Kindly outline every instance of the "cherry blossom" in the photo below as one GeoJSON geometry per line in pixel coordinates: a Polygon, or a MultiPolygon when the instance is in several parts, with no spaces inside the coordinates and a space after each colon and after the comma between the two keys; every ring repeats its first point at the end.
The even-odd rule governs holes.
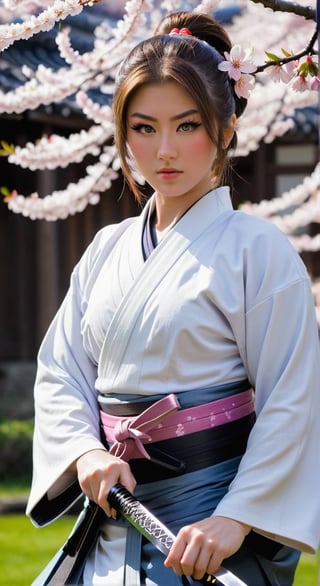
{"type": "Polygon", "coordinates": [[[64,219],[71,215],[81,212],[86,208],[88,204],[93,205],[98,204],[100,197],[100,193],[111,187],[112,182],[117,176],[116,172],[105,163],[110,162],[111,157],[107,155],[107,160],[101,159],[96,165],[86,167],[87,175],[81,179],[76,183],[70,183],[65,191],[54,191],[53,193],[42,198],[39,197],[38,193],[33,193],[27,198],[17,193],[16,191],[12,192],[12,197],[6,198],[8,207],[13,212],[18,213],[33,220],[40,219],[44,219],[48,221],[55,221],[59,219],[64,219]]]}
{"type": "Polygon", "coordinates": [[[310,176],[307,176],[301,184],[284,193],[279,197],[269,200],[262,200],[258,203],[251,203],[247,202],[241,205],[241,209],[249,213],[266,218],[270,218],[279,214],[283,215],[283,212],[293,207],[298,207],[303,204],[312,196],[317,207],[320,207],[320,163],[318,163],[310,176]]]}
{"type": "Polygon", "coordinates": [[[292,88],[296,91],[299,92],[303,92],[309,89],[311,89],[311,76],[306,76],[306,77],[298,75],[297,75],[294,80],[292,84],[292,88]]]}
{"type": "MultiPolygon", "coordinates": [[[[105,177],[118,177],[119,163],[117,155],[107,144],[113,133],[111,108],[106,96],[106,104],[95,103],[89,96],[89,89],[97,87],[108,96],[112,95],[114,78],[119,64],[132,46],[140,39],[150,35],[162,12],[186,8],[182,0],[128,0],[122,17],[112,29],[104,22],[93,32],[93,49],[81,54],[73,48],[70,36],[70,25],[61,27],[56,36],[57,48],[66,65],[57,70],[41,65],[34,71],[24,67],[21,72],[25,79],[16,89],[6,93],[0,91],[0,113],[22,113],[47,104],[60,103],[73,94],[77,105],[93,124],[88,131],[77,133],[66,138],[57,136],[43,137],[34,144],[28,143],[23,147],[17,146],[8,154],[10,163],[34,170],[62,167],[72,162],[82,162],[87,153],[97,158],[99,167],[106,164],[105,177]]],[[[319,78],[312,71],[312,60],[317,57],[313,45],[296,60],[293,56],[305,47],[306,39],[312,38],[313,22],[302,22],[298,15],[273,12],[246,0],[242,5],[242,14],[226,26],[231,38],[235,40],[235,45],[225,56],[225,60],[219,67],[233,79],[235,92],[240,97],[250,97],[246,111],[238,123],[238,145],[235,155],[243,156],[258,148],[261,141],[270,142],[285,133],[290,126],[295,108],[316,103],[316,95],[309,90],[318,88],[319,78]],[[290,62],[265,64],[266,50],[275,52],[284,41],[289,50],[284,53],[284,61],[290,56],[290,62]],[[247,48],[248,32],[255,51],[255,61],[261,66],[254,64],[252,48],[247,48]],[[275,85],[274,78],[282,82],[275,85]],[[265,39],[266,28],[269,35],[265,39]]],[[[0,46],[3,50],[18,39],[25,39],[41,31],[50,30],[54,24],[80,12],[86,4],[95,4],[99,0],[4,0],[0,18],[5,24],[0,24],[0,46]],[[23,22],[14,22],[18,15],[23,22]]],[[[71,186],[66,186],[65,190],[42,198],[37,194],[24,198],[22,194],[9,198],[10,210],[25,213],[28,206],[39,211],[28,215],[37,218],[43,205],[42,217],[54,217],[54,205],[65,214],[69,204],[71,213],[75,213],[71,186]]],[[[224,0],[189,0],[195,12],[210,12],[220,8],[224,0]]],[[[90,193],[84,194],[84,189],[93,190],[91,177],[81,182],[82,204],[90,202],[90,193]]],[[[305,5],[308,0],[299,0],[305,5]]]]}
{"type": "Polygon", "coordinates": [[[58,167],[62,168],[67,166],[71,163],[76,163],[80,162],[89,154],[93,156],[98,156],[100,152],[99,145],[103,144],[112,136],[113,128],[111,124],[108,126],[96,125],[92,126],[88,131],[83,130],[78,133],[71,134],[68,138],[62,137],[58,135],[52,135],[48,137],[43,137],[35,144],[28,142],[24,148],[17,146],[12,154],[8,158],[10,163],[19,165],[23,168],[30,168],[31,170],[42,169],[54,169],[58,167]]]}
{"type": "Polygon", "coordinates": [[[267,73],[273,81],[280,81],[287,84],[293,78],[297,66],[297,62],[293,62],[283,65],[275,64],[267,69],[267,73]]]}
{"type": "Polygon", "coordinates": [[[234,90],[237,96],[240,98],[242,97],[248,99],[255,83],[255,79],[252,75],[248,74],[242,74],[239,79],[235,82],[234,86],[234,90]]]}
{"type": "MultiPolygon", "coordinates": [[[[27,39],[41,31],[47,31],[51,29],[55,23],[55,22],[63,20],[70,15],[75,15],[81,12],[84,5],[88,3],[88,0],[57,0],[52,4],[51,4],[37,16],[31,15],[29,20],[20,23],[16,22],[9,25],[0,25],[0,50],[3,50],[19,39],[27,39]]],[[[101,0],[91,0],[92,3],[100,1],[101,0]]],[[[10,7],[9,2],[6,7],[10,7]]]]}
{"type": "Polygon", "coordinates": [[[253,62],[252,58],[253,52],[253,48],[247,49],[243,49],[240,45],[236,45],[231,48],[230,53],[224,51],[224,54],[226,61],[221,62],[218,67],[222,71],[226,71],[231,79],[233,79],[238,82],[243,74],[248,74],[252,73],[256,71],[257,67],[253,62]]]}
{"type": "Polygon", "coordinates": [[[310,89],[313,91],[319,91],[320,85],[320,78],[317,76],[313,76],[310,81],[310,89]]]}
{"type": "Polygon", "coordinates": [[[248,99],[255,83],[254,77],[250,74],[256,71],[257,67],[253,61],[253,49],[244,49],[238,44],[231,48],[230,52],[223,52],[226,60],[221,62],[218,66],[219,70],[227,72],[230,79],[235,80],[234,88],[236,95],[240,98],[242,97],[248,99]]]}

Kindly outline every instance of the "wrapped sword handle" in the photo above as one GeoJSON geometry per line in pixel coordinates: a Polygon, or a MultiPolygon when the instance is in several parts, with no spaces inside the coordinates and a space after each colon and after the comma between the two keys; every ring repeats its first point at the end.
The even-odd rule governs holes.
{"type": "MultiPolygon", "coordinates": [[[[175,539],[175,535],[137,499],[121,484],[119,483],[112,487],[108,495],[108,501],[111,507],[124,516],[135,528],[158,548],[164,555],[168,555],[171,547],[175,539]]],[[[213,575],[206,574],[199,582],[206,585],[223,586],[223,584],[213,575]]]]}

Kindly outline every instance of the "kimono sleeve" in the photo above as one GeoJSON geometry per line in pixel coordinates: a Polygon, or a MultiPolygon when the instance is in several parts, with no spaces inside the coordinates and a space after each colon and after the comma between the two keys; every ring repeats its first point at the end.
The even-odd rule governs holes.
{"type": "Polygon", "coordinates": [[[82,494],[75,474],[69,471],[70,465],[84,452],[103,447],[100,440],[99,417],[95,386],[97,367],[84,350],[81,329],[81,321],[86,295],[85,290],[90,279],[92,248],[89,249],[73,272],[68,292],[43,341],[38,354],[38,366],[34,390],[35,404],[35,423],[33,449],[33,480],[26,513],[36,525],[43,525],[51,521],[72,505],[82,494]]]}
{"type": "Polygon", "coordinates": [[[249,438],[246,452],[243,457],[237,474],[227,494],[218,505],[215,514],[233,518],[251,526],[260,534],[300,550],[315,553],[320,542],[320,501],[319,494],[320,472],[320,427],[318,421],[320,409],[320,347],[313,300],[309,280],[304,268],[295,255],[275,234],[275,245],[278,258],[273,254],[268,260],[267,269],[263,268],[266,258],[258,268],[259,250],[256,250],[257,262],[255,277],[257,282],[260,273],[265,272],[260,281],[263,292],[254,305],[249,306],[245,319],[246,365],[250,379],[255,386],[257,419],[249,438]]]}

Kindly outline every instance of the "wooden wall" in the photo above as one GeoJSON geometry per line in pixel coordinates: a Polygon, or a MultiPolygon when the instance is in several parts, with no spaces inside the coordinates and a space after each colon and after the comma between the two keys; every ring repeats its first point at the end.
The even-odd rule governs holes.
{"type": "MultiPolygon", "coordinates": [[[[120,200],[119,195],[123,189],[123,181],[119,180],[113,184],[112,189],[101,195],[101,202],[96,206],[88,206],[84,212],[57,222],[33,221],[10,211],[4,203],[0,203],[0,361],[17,360],[34,360],[41,339],[64,296],[68,286],[70,274],[73,267],[97,231],[105,225],[119,221],[124,218],[139,212],[139,208],[126,190],[120,200]]],[[[77,165],[63,170],[33,173],[8,164],[6,159],[0,157],[0,186],[6,186],[26,195],[37,189],[43,194],[62,187],[84,175],[84,169],[77,165]]],[[[43,124],[21,119],[0,121],[0,138],[17,143],[17,135],[22,145],[28,135],[28,140],[42,136],[43,124]]],[[[54,127],[46,127],[47,132],[56,131],[54,127]]]]}

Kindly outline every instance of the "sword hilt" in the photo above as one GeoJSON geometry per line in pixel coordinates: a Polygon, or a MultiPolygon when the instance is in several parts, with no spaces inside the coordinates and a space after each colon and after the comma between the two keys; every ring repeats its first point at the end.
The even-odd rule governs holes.
{"type": "MultiPolygon", "coordinates": [[[[121,514],[142,534],[158,548],[164,555],[168,555],[176,536],[136,498],[121,484],[119,483],[112,487],[108,495],[108,501],[111,507],[121,514]]],[[[205,585],[224,586],[214,575],[205,574],[202,579],[197,582],[205,585]]]]}

